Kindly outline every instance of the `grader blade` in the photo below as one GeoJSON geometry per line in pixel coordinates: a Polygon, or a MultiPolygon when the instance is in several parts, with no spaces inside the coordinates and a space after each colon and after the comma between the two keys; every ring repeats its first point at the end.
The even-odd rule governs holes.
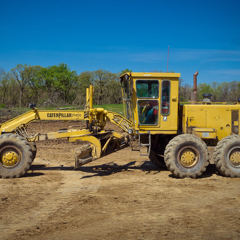
{"type": "Polygon", "coordinates": [[[75,160],[75,168],[73,169],[76,169],[84,165],[97,159],[94,155],[93,152],[93,146],[89,145],[84,145],[76,148],[71,150],[72,154],[73,153],[75,160]]]}

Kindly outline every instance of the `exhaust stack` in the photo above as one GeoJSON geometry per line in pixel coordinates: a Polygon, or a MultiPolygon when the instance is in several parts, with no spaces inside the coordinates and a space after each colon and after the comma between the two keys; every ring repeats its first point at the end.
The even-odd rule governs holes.
{"type": "Polygon", "coordinates": [[[197,102],[197,80],[198,70],[193,76],[193,84],[194,84],[193,88],[193,92],[191,93],[190,102],[192,104],[196,104],[197,102]]]}

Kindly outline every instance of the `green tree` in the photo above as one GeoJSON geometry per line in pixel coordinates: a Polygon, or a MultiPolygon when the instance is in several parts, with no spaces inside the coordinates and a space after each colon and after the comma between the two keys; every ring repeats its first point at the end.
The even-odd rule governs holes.
{"type": "Polygon", "coordinates": [[[215,81],[211,83],[212,94],[211,92],[212,96],[212,101],[214,102],[218,101],[220,93],[219,90],[219,83],[215,81]]]}
{"type": "Polygon", "coordinates": [[[5,104],[6,96],[6,94],[8,87],[7,88],[8,81],[6,77],[6,75],[7,75],[5,71],[0,66],[0,89],[2,93],[2,101],[0,101],[4,104],[5,104]]]}
{"type": "Polygon", "coordinates": [[[203,99],[203,96],[201,96],[205,93],[209,93],[212,94],[213,92],[213,90],[210,84],[204,83],[200,83],[197,88],[198,90],[198,99],[203,99]]]}
{"type": "Polygon", "coordinates": [[[34,71],[32,66],[26,64],[22,65],[23,64],[18,64],[16,67],[11,70],[12,73],[19,86],[20,91],[20,95],[19,106],[21,109],[22,102],[23,92],[25,88],[29,82],[33,77],[33,75],[34,71]]]}
{"type": "Polygon", "coordinates": [[[222,82],[219,86],[219,101],[224,102],[228,101],[228,97],[230,93],[230,83],[228,82],[222,82]]]}
{"type": "Polygon", "coordinates": [[[100,69],[98,70],[93,72],[94,93],[94,96],[96,101],[98,105],[103,104],[103,99],[106,101],[109,97],[108,95],[109,91],[108,87],[110,86],[107,84],[114,80],[116,81],[117,77],[118,78],[117,74],[113,73],[110,72],[105,70],[100,69]]]}
{"type": "Polygon", "coordinates": [[[39,100],[39,91],[42,89],[44,81],[40,75],[39,73],[42,68],[41,66],[37,65],[36,66],[32,66],[32,76],[28,81],[28,85],[31,89],[31,97],[32,95],[35,103],[36,101],[36,104],[39,100]]]}
{"type": "Polygon", "coordinates": [[[78,75],[77,81],[79,82],[77,83],[78,87],[74,89],[76,90],[76,96],[74,102],[76,102],[78,101],[80,105],[83,105],[85,103],[86,95],[86,88],[93,84],[93,72],[87,71],[85,71],[78,75]]]}
{"type": "Polygon", "coordinates": [[[116,104],[120,104],[122,101],[122,94],[121,85],[118,79],[119,78],[113,78],[106,84],[106,88],[108,99],[108,103],[116,104]]]}
{"type": "Polygon", "coordinates": [[[179,98],[181,102],[188,102],[190,100],[190,96],[192,91],[192,89],[191,85],[187,84],[188,83],[183,84],[184,80],[181,78],[179,78],[179,98]]]}
{"type": "Polygon", "coordinates": [[[119,77],[120,76],[128,72],[132,72],[132,70],[126,69],[125,70],[121,70],[121,72],[119,73],[119,77]]]}
{"type": "Polygon", "coordinates": [[[77,76],[76,71],[71,71],[71,69],[66,65],[68,64],[60,63],[62,64],[46,67],[48,68],[43,68],[39,71],[37,76],[42,85],[42,88],[48,92],[49,97],[51,97],[56,93],[58,93],[60,98],[64,99],[65,102],[67,102],[69,97],[69,92],[74,85],[77,84],[77,76]]]}
{"type": "Polygon", "coordinates": [[[11,72],[6,72],[4,71],[2,76],[0,76],[0,97],[1,101],[5,106],[10,107],[12,106],[15,107],[19,97],[18,89],[18,85],[13,77],[11,72]]]}
{"type": "Polygon", "coordinates": [[[8,94],[6,93],[8,93],[10,80],[11,74],[9,73],[4,72],[1,77],[1,83],[0,87],[1,85],[2,99],[2,103],[6,104],[7,102],[7,98],[8,94]]]}
{"type": "Polygon", "coordinates": [[[192,86],[186,83],[184,84],[182,84],[183,80],[181,80],[181,84],[179,88],[179,97],[180,101],[184,102],[188,102],[190,100],[190,96],[192,91],[192,86]]]}
{"type": "Polygon", "coordinates": [[[228,96],[228,101],[235,102],[237,102],[237,100],[240,96],[240,83],[236,81],[233,81],[229,83],[229,90],[230,94],[228,96]]]}

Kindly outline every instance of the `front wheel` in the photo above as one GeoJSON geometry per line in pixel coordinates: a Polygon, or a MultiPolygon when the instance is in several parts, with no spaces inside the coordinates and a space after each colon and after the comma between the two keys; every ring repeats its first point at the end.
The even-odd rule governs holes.
{"type": "Polygon", "coordinates": [[[196,178],[202,175],[209,163],[209,155],[207,147],[204,141],[198,137],[194,135],[190,134],[183,134],[175,137],[170,141],[165,150],[164,155],[164,160],[168,169],[169,169],[174,176],[178,177],[183,178],[187,177],[196,178]]]}
{"type": "Polygon", "coordinates": [[[231,135],[229,136],[224,138],[220,141],[218,143],[215,149],[214,154],[214,162],[218,170],[222,175],[230,177],[240,177],[240,136],[238,135],[231,135]]]}
{"type": "Polygon", "coordinates": [[[28,142],[31,147],[32,153],[32,162],[33,162],[36,156],[37,152],[37,147],[35,142],[28,142]]]}
{"type": "Polygon", "coordinates": [[[32,162],[32,150],[29,144],[25,139],[18,135],[14,134],[5,134],[0,136],[0,178],[11,178],[20,177],[24,175],[29,169],[32,162]]]}

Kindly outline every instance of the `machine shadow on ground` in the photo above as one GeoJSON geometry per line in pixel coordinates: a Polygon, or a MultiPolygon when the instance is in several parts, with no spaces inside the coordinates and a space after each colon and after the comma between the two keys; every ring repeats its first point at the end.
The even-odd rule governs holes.
{"type": "MultiPolygon", "coordinates": [[[[80,179],[89,178],[100,176],[105,176],[115,174],[121,172],[128,171],[139,170],[147,174],[151,173],[153,174],[157,174],[163,171],[168,171],[167,168],[163,168],[159,169],[149,161],[143,161],[140,165],[136,165],[137,161],[132,161],[128,163],[123,165],[122,165],[112,162],[100,165],[88,166],[83,166],[78,169],[74,169],[74,166],[66,166],[62,165],[54,167],[48,167],[44,164],[40,165],[36,164],[37,165],[32,165],[29,171],[25,176],[28,177],[35,177],[40,176],[45,174],[43,173],[45,171],[54,171],[52,170],[61,171],[78,171],[88,173],[92,173],[92,175],[84,176],[80,179]],[[44,171],[43,172],[35,172],[33,171],[44,171]]],[[[206,172],[205,172],[198,178],[208,178],[212,176],[214,174],[219,174],[215,166],[216,165],[209,165],[207,168],[206,172]]],[[[169,172],[169,177],[174,178],[178,178],[169,172]]]]}

